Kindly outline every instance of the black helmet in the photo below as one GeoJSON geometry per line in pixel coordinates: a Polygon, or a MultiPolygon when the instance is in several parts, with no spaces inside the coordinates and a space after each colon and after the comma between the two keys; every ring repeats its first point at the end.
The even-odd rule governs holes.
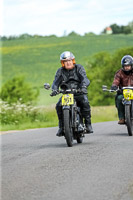
{"type": "Polygon", "coordinates": [[[129,55],[125,55],[121,60],[122,70],[125,71],[124,66],[128,66],[127,65],[131,66],[131,70],[129,70],[130,72],[133,68],[133,57],[129,55]]]}
{"type": "Polygon", "coordinates": [[[72,52],[68,51],[63,52],[60,56],[60,61],[62,65],[63,68],[64,66],[64,61],[67,60],[72,60],[74,65],[75,63],[75,57],[72,52]]]}

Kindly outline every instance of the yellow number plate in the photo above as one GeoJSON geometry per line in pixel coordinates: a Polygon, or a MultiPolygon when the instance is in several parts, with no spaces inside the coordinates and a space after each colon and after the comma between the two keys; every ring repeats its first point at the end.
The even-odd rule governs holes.
{"type": "Polygon", "coordinates": [[[133,99],[133,90],[129,89],[124,89],[123,92],[124,98],[128,100],[129,100],[133,99]]]}
{"type": "Polygon", "coordinates": [[[62,105],[70,105],[74,104],[74,95],[72,94],[64,94],[62,97],[62,105]]]}

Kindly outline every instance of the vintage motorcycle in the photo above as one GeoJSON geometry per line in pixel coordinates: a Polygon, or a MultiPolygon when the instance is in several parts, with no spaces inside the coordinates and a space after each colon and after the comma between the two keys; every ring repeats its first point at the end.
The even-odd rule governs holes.
{"type": "MultiPolygon", "coordinates": [[[[62,104],[63,122],[63,130],[64,136],[66,140],[68,147],[72,147],[73,145],[73,141],[76,140],[78,144],[79,143],[82,143],[84,135],[84,134],[86,131],[85,125],[83,123],[83,118],[80,111],[80,107],[78,107],[75,99],[74,98],[74,94],[79,93],[81,93],[81,90],[73,89],[69,89],[66,84],[62,84],[60,88],[62,88],[58,91],[57,95],[58,94],[62,93],[62,104]]],[[[50,85],[47,83],[45,83],[44,86],[45,89],[50,89],[50,85]]]]}
{"type": "MultiPolygon", "coordinates": [[[[125,87],[121,88],[121,89],[123,93],[123,100],[122,102],[125,108],[125,120],[128,132],[128,135],[131,136],[133,135],[133,88],[132,86],[129,86],[125,87]]],[[[115,90],[116,91],[107,89],[107,86],[103,85],[102,87],[103,91],[115,92],[119,91],[119,89],[115,90]]]]}

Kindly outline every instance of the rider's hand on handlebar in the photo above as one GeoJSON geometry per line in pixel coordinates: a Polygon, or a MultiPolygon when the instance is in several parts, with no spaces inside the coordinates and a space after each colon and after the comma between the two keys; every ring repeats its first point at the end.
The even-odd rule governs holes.
{"type": "Polygon", "coordinates": [[[53,90],[51,94],[49,95],[52,96],[56,96],[58,92],[57,90],[53,90]]]}
{"type": "Polygon", "coordinates": [[[112,91],[116,91],[118,88],[118,86],[112,85],[111,88],[112,91]]]}
{"type": "Polygon", "coordinates": [[[81,88],[81,92],[84,94],[88,94],[87,90],[87,86],[86,88],[85,86],[81,88]]]}

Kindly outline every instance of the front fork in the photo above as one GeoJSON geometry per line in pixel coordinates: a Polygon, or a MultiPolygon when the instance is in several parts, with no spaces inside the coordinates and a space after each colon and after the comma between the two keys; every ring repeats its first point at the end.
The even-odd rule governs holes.
{"type": "MultiPolygon", "coordinates": [[[[62,111],[65,110],[69,110],[69,112],[70,114],[71,106],[64,105],[63,107],[62,105],[62,111]]],[[[64,131],[64,125],[63,126],[63,133],[64,131]]],[[[70,122],[74,123],[72,121],[70,122]]],[[[72,120],[72,118],[70,119],[72,120]]],[[[62,123],[64,124],[64,122],[62,123]]]]}
{"type": "Polygon", "coordinates": [[[133,121],[133,100],[131,100],[131,118],[133,121]]]}
{"type": "Polygon", "coordinates": [[[77,105],[76,107],[75,102],[73,105],[67,106],[66,105],[62,107],[62,110],[65,110],[66,109],[70,111],[71,121],[72,127],[72,129],[73,127],[76,132],[75,128],[77,128],[77,105]]]}
{"type": "Polygon", "coordinates": [[[72,124],[75,131],[76,133],[78,129],[77,128],[77,115],[78,109],[77,111],[78,108],[76,104],[76,101],[73,106],[72,104],[71,112],[72,118],[72,124]]]}
{"type": "Polygon", "coordinates": [[[123,98],[123,103],[122,101],[123,105],[127,106],[125,105],[128,104],[129,105],[130,103],[131,107],[131,118],[133,121],[133,100],[128,101],[124,99],[123,98]]]}

